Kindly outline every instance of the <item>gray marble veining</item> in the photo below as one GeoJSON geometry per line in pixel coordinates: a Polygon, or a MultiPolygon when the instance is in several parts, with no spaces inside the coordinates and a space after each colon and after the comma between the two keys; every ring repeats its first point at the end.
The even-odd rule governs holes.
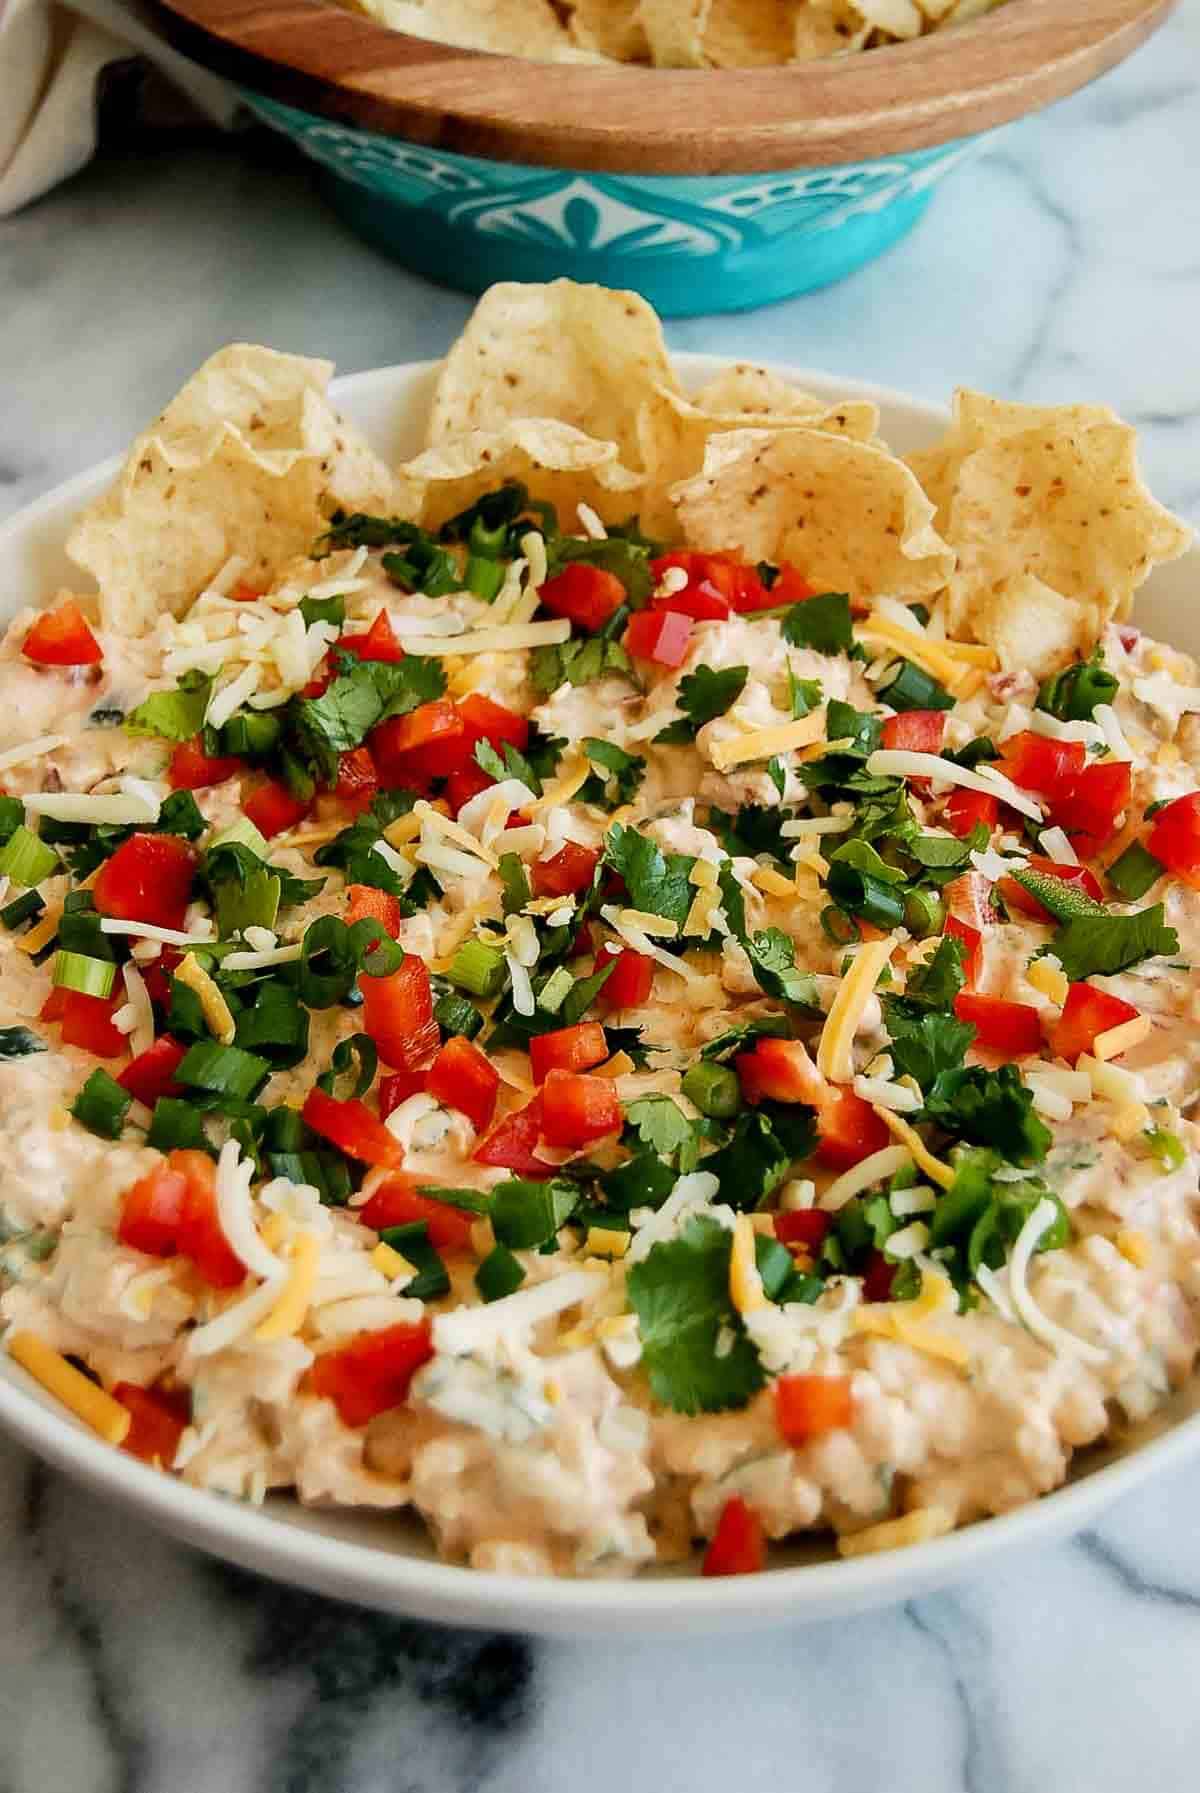
{"type": "MultiPolygon", "coordinates": [[[[5,1599],[0,1638],[0,1793],[734,1793],[1123,1793],[1135,1787],[1178,1793],[1196,1786],[1200,1720],[1200,1464],[1165,1476],[1077,1541],[1007,1559],[971,1584],[902,1609],[755,1638],[670,1645],[541,1643],[407,1625],[253,1580],[148,1533],[5,1443],[0,1458],[0,1551],[5,1599]]],[[[1200,0],[1187,0],[1167,30],[1117,74],[1042,117],[998,136],[978,161],[942,191],[921,228],[888,257],[847,284],[752,316],[692,320],[669,329],[674,346],[774,357],[876,379],[938,399],[958,380],[1026,399],[1105,398],[1142,428],[1145,470],[1159,495],[1200,520],[1200,25],[1200,0]]],[[[303,168],[255,164],[234,144],[142,161],[110,156],[41,204],[0,225],[0,516],[125,443],[209,351],[235,336],[334,357],[344,371],[439,353],[467,316],[469,301],[406,276],[354,241],[314,198],[303,168]]]]}

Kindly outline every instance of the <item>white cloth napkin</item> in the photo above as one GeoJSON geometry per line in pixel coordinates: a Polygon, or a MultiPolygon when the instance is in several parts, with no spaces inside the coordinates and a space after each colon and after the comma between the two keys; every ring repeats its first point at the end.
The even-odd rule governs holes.
{"type": "Polygon", "coordinates": [[[108,65],[139,55],[151,60],[209,119],[229,127],[238,103],[232,86],[178,54],[163,41],[135,0],[0,0],[0,217],[11,214],[84,166],[96,148],[96,95],[101,74],[108,65]]]}

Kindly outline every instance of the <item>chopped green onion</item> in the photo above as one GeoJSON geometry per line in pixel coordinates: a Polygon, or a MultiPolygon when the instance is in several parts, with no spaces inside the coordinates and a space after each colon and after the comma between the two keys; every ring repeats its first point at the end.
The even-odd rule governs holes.
{"type": "Polygon", "coordinates": [[[1186,1150],[1182,1142],[1174,1132],[1156,1127],[1145,1129],[1143,1136],[1148,1149],[1167,1172],[1179,1169],[1186,1160],[1186,1150]]]}
{"type": "Polygon", "coordinates": [[[1140,899],[1165,872],[1165,866],[1140,843],[1134,842],[1107,869],[1106,875],[1109,882],[1120,897],[1128,902],[1140,899]]]}
{"type": "Polygon", "coordinates": [[[466,588],[474,594],[490,604],[498,594],[503,584],[506,570],[504,564],[497,560],[480,556],[471,555],[466,570],[466,588]]]}
{"type": "Polygon", "coordinates": [[[0,1028],[0,1060],[19,1058],[46,1051],[47,1043],[25,1026],[18,1025],[0,1028]]]}
{"type": "Polygon", "coordinates": [[[378,1066],[378,1052],[374,1042],[367,1033],[359,1032],[338,1043],[333,1050],[329,1069],[317,1078],[317,1086],[330,1096],[337,1096],[337,1079],[349,1075],[354,1079],[348,1091],[348,1099],[362,1099],[374,1079],[378,1066]]]}
{"type": "Polygon", "coordinates": [[[941,930],[945,914],[945,905],[936,891],[923,888],[917,888],[909,891],[904,903],[904,924],[918,938],[923,939],[941,930]]]}
{"type": "Polygon", "coordinates": [[[269,712],[240,711],[230,718],[219,731],[221,755],[251,758],[264,758],[274,750],[282,734],[282,725],[279,717],[269,712]]]}
{"type": "Polygon", "coordinates": [[[888,932],[902,925],[905,919],[906,901],[897,886],[869,872],[863,872],[847,862],[831,861],[827,882],[827,888],[841,910],[888,932]]]}
{"type": "Polygon", "coordinates": [[[267,1080],[272,1068],[267,1059],[232,1045],[224,1045],[214,1041],[200,1041],[191,1046],[175,1072],[176,1080],[184,1085],[238,1101],[249,1101],[267,1080]]]}
{"type": "Polygon", "coordinates": [[[565,968],[560,966],[553,972],[540,989],[537,1000],[540,1008],[550,1014],[557,1014],[574,985],[575,980],[565,968]]]}
{"type": "Polygon", "coordinates": [[[22,824],[24,819],[24,806],[20,798],[0,795],[0,843],[6,843],[22,824]]]}
{"type": "Polygon", "coordinates": [[[652,1152],[643,1152],[601,1177],[601,1185],[607,1206],[626,1214],[639,1207],[658,1209],[670,1194],[677,1180],[677,1172],[666,1162],[652,1152]]]}
{"type": "Polygon", "coordinates": [[[829,904],[821,911],[820,922],[823,931],[828,939],[836,945],[845,945],[855,943],[861,938],[861,930],[856,919],[834,904],[829,904]]]}
{"type": "Polygon", "coordinates": [[[500,856],[499,871],[503,886],[503,912],[505,916],[520,912],[530,901],[531,891],[527,873],[523,862],[515,852],[508,852],[500,856]]]}
{"type": "Polygon", "coordinates": [[[1075,663],[1042,683],[1038,691],[1037,708],[1063,721],[1092,720],[1097,705],[1110,705],[1120,689],[1118,679],[1099,663],[1099,649],[1096,656],[1088,661],[1075,663]]]}
{"type": "Polygon", "coordinates": [[[207,831],[208,824],[190,790],[173,791],[162,803],[159,816],[158,831],[179,835],[193,842],[207,831]]]}
{"type": "Polygon", "coordinates": [[[0,921],[8,931],[14,931],[26,922],[34,919],[45,910],[45,902],[36,890],[26,890],[22,895],[0,909],[0,921]]]}
{"type": "Polygon", "coordinates": [[[498,559],[504,553],[509,531],[509,519],[505,518],[494,528],[489,528],[482,513],[475,516],[471,523],[467,539],[469,552],[472,558],[498,559]]]}
{"type": "Polygon", "coordinates": [[[65,900],[57,932],[58,945],[61,949],[97,960],[115,961],[116,957],[116,938],[102,933],[100,914],[96,911],[90,891],[78,890],[69,893],[65,900]]]}
{"type": "Polygon", "coordinates": [[[0,852],[0,876],[8,876],[14,884],[30,887],[37,885],[52,873],[59,862],[59,855],[27,826],[18,827],[0,852]]]}
{"type": "Polygon", "coordinates": [[[61,950],[56,953],[52,968],[52,984],[93,997],[106,998],[112,993],[116,972],[115,965],[110,961],[92,958],[75,952],[61,950]]]}
{"type": "Polygon", "coordinates": [[[484,1016],[468,998],[451,989],[447,989],[435,1001],[434,1018],[443,1034],[447,1036],[460,1035],[472,1040],[484,1026],[484,1016]]]}
{"type": "Polygon", "coordinates": [[[312,1135],[298,1110],[282,1105],[268,1112],[264,1128],[264,1144],[268,1150],[298,1153],[311,1143],[312,1135]]]}
{"type": "Polygon", "coordinates": [[[265,860],[270,852],[269,843],[249,818],[243,815],[238,817],[234,822],[213,836],[206,849],[206,857],[212,855],[221,847],[236,844],[246,846],[259,858],[265,860]]]}
{"type": "Polygon", "coordinates": [[[728,1119],[737,1113],[741,1105],[740,1084],[736,1073],[731,1067],[707,1061],[698,1061],[689,1068],[682,1081],[681,1087],[683,1095],[706,1117],[717,1119],[728,1119]]]}
{"type": "Polygon", "coordinates": [[[507,1296],[516,1291],[524,1281],[526,1273],[519,1261],[509,1249],[498,1243],[479,1266],[475,1274],[475,1285],[484,1302],[489,1303],[507,1296]]]}
{"type": "Polygon", "coordinates": [[[308,597],[302,599],[299,607],[306,629],[316,622],[330,623],[341,629],[345,619],[345,597],[339,593],[328,597],[319,599],[308,597]]]}
{"type": "Polygon", "coordinates": [[[479,940],[469,940],[459,947],[446,973],[450,981],[458,988],[485,999],[497,996],[503,987],[508,975],[507,965],[502,951],[479,940]]]}
{"type": "Polygon", "coordinates": [[[450,1291],[450,1279],[439,1253],[429,1240],[427,1223],[423,1220],[399,1226],[383,1229],[379,1237],[413,1265],[418,1274],[400,1291],[406,1297],[423,1300],[436,1299],[450,1291]]]}
{"type": "Polygon", "coordinates": [[[877,700],[898,712],[921,710],[948,710],[954,707],[955,700],[939,682],[921,668],[908,660],[901,660],[895,674],[886,685],[877,687],[876,694],[877,700]]]}
{"type": "Polygon", "coordinates": [[[439,1185],[419,1185],[416,1192],[431,1199],[475,1214],[486,1215],[491,1212],[491,1196],[472,1189],[450,1187],[439,1185]]]}
{"type": "Polygon", "coordinates": [[[331,1151],[306,1150],[301,1152],[271,1150],[266,1154],[271,1174],[297,1184],[316,1188],[323,1206],[345,1207],[354,1187],[349,1166],[341,1154],[331,1151]]]}
{"type": "Polygon", "coordinates": [[[323,915],[310,924],[301,941],[301,959],[293,969],[301,1001],[309,1008],[328,1008],[348,997],[360,971],[371,977],[385,976],[398,968],[404,957],[403,949],[381,930],[378,923],[364,918],[347,927],[337,916],[323,915]]]}
{"type": "Polygon", "coordinates": [[[200,998],[193,989],[172,975],[169,986],[169,1000],[167,1018],[167,1031],[180,1040],[203,1040],[208,1038],[208,1030],[200,998]]]}
{"type": "Polygon", "coordinates": [[[299,1064],[307,1057],[309,1045],[309,1016],[290,987],[276,979],[255,987],[253,998],[237,1016],[235,1044],[247,1051],[259,1053],[278,1069],[287,1069],[299,1064]]]}
{"type": "Polygon", "coordinates": [[[165,1152],[175,1149],[209,1149],[209,1142],[205,1133],[200,1112],[188,1100],[163,1096],[156,1101],[145,1142],[147,1146],[165,1152]]]}
{"type": "Polygon", "coordinates": [[[104,1138],[116,1141],[120,1136],[128,1110],[133,1100],[132,1096],[103,1069],[96,1069],[89,1077],[78,1094],[71,1111],[74,1118],[90,1131],[104,1138]]]}

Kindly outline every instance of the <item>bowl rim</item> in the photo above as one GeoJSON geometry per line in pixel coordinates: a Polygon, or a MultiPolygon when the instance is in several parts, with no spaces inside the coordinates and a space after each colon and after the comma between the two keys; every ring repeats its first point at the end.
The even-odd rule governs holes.
{"type": "Polygon", "coordinates": [[[977,20],[863,54],[770,68],[707,70],[556,64],[550,83],[531,78],[531,61],[410,36],[328,0],[152,0],[152,10],[168,38],[186,55],[263,96],[374,134],[477,158],[583,171],[653,175],[707,175],[779,171],[864,161],[931,147],[991,129],[1072,93],[1125,58],[1167,19],[1178,0],[1011,0],[977,20]],[[695,103],[698,77],[707,82],[700,116],[695,103]],[[653,106],[645,106],[646,82],[653,81],[653,106]]]}
{"type": "MultiPolygon", "coordinates": [[[[972,1573],[1011,1545],[1034,1544],[1080,1529],[1102,1507],[1200,1450],[1200,1411],[1171,1422],[1161,1434],[1027,1505],[931,1541],[874,1556],[777,1568],[763,1575],[720,1579],[537,1580],[470,1569],[336,1537],[278,1518],[273,1513],[165,1476],[104,1443],[48,1397],[12,1360],[0,1354],[0,1427],[72,1477],[194,1546],[271,1578],[388,1611],[430,1620],[563,1636],[680,1635],[720,1629],[733,1632],[863,1610],[919,1594],[972,1573]]],[[[72,509],[111,482],[124,457],[114,456],[53,488],[0,524],[0,566],[34,537],[39,525],[57,531],[72,509]]],[[[772,361],[772,371],[829,398],[865,398],[933,429],[947,422],[947,408],[878,384],[772,361]]],[[[412,404],[438,362],[423,361],[370,370],[333,381],[331,392],[353,415],[354,401],[390,392],[389,403],[412,404]]],[[[739,359],[733,356],[677,352],[671,359],[686,381],[708,377],[739,359]]],[[[1199,546],[1180,565],[1200,566],[1199,546]]]]}

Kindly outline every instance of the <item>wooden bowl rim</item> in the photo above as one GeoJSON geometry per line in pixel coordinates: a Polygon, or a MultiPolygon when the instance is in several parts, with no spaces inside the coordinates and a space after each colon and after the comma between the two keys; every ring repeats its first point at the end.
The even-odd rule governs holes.
{"type": "Polygon", "coordinates": [[[1165,21],[1179,0],[1012,0],[976,20],[905,43],[801,65],[751,69],[689,70],[545,63],[409,36],[327,0],[152,0],[168,37],[187,55],[265,97],[371,132],[462,155],[565,169],[647,175],[715,175],[773,171],[869,160],[930,147],[989,130],[1074,92],[1128,56],[1165,21]],[[703,115],[696,118],[697,83],[705,81],[703,115]],[[537,69],[554,70],[549,83],[530,79],[537,69]]]}

